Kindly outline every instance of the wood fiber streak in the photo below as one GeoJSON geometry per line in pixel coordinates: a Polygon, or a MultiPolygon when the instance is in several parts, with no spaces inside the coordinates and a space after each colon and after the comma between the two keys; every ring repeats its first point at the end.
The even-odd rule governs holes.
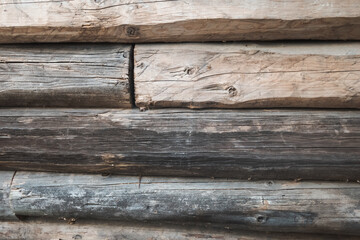
{"type": "MultiPolygon", "coordinates": [[[[11,184],[13,179],[14,173],[15,172],[9,171],[0,171],[0,221],[3,220],[13,220],[17,219],[14,214],[10,207],[9,197],[11,184]]],[[[0,224],[1,226],[1,221],[0,224]]],[[[1,233],[0,236],[1,238],[1,233]]]]}
{"type": "Polygon", "coordinates": [[[117,220],[126,221],[171,222],[185,222],[212,223],[238,229],[285,232],[360,234],[358,226],[360,219],[359,207],[360,187],[359,183],[342,183],[308,182],[299,183],[282,181],[243,181],[179,178],[139,177],[87,175],[19,172],[14,179],[10,195],[10,199],[14,212],[18,215],[39,217],[40,216],[73,218],[117,220]]]}
{"type": "Polygon", "coordinates": [[[0,168],[5,170],[23,170],[108,173],[135,175],[187,176],[223,177],[246,179],[276,179],[351,180],[360,180],[360,111],[260,110],[207,110],[197,111],[178,109],[152,110],[144,112],[138,110],[90,109],[1,109],[0,114],[0,168]]]}
{"type": "Polygon", "coordinates": [[[356,42],[345,43],[303,43],[221,44],[153,44],[137,45],[135,49],[135,79],[136,101],[137,106],[150,108],[173,107],[206,108],[266,108],[283,107],[338,108],[360,108],[360,44],[356,42]]]}
{"type": "Polygon", "coordinates": [[[144,42],[225,41],[258,40],[301,39],[334,40],[360,40],[360,12],[357,0],[289,0],[229,0],[225,2],[221,0],[121,0],[96,1],[92,0],[30,0],[3,0],[0,4],[0,43],[49,42],[144,42]]]}
{"type": "Polygon", "coordinates": [[[102,45],[88,44],[83,45],[75,44],[68,45],[60,44],[55,45],[0,45],[0,107],[131,107],[130,100],[128,72],[129,70],[129,62],[130,46],[115,44],[100,44],[102,45]]]}

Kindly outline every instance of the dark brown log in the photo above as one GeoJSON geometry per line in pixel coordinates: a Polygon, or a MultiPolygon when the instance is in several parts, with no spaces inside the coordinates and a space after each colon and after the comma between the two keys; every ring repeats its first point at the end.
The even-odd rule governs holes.
{"type": "Polygon", "coordinates": [[[61,44],[55,45],[6,45],[0,46],[0,107],[131,107],[128,78],[130,49],[130,45],[108,44],[86,44],[82,45],[76,44],[67,45],[61,44]]]}
{"type": "Polygon", "coordinates": [[[210,110],[196,111],[177,109],[154,110],[142,112],[136,109],[130,110],[92,109],[1,109],[0,114],[0,168],[4,170],[28,170],[74,172],[113,173],[131,175],[193,176],[264,179],[295,179],[299,178],[317,180],[360,180],[360,111],[356,111],[264,110],[210,110]]]}
{"type": "Polygon", "coordinates": [[[24,1],[2,0],[0,6],[0,43],[47,42],[73,42],[77,41],[88,42],[154,42],[215,41],[264,40],[297,39],[342,40],[360,40],[360,14],[357,0],[266,0],[210,0],[188,0],[184,1],[164,0],[109,0],[105,1],[91,0],[38,0],[24,1]]]}
{"type": "Polygon", "coordinates": [[[47,173],[16,172],[11,188],[10,197],[11,207],[15,214],[23,216],[63,218],[70,219],[98,219],[128,221],[207,223],[237,229],[283,232],[360,234],[359,222],[360,218],[360,184],[356,183],[303,182],[283,181],[254,181],[256,182],[217,179],[175,178],[112,176],[47,173]]]}

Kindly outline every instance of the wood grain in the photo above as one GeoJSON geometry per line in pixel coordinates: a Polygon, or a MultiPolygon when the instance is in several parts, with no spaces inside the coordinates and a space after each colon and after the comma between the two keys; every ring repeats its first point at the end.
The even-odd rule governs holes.
{"type": "Polygon", "coordinates": [[[130,45],[108,44],[87,44],[83,45],[75,44],[66,45],[62,44],[54,45],[0,45],[0,107],[131,107],[130,99],[128,74],[129,70],[130,45]]]}
{"type": "Polygon", "coordinates": [[[151,42],[218,41],[261,40],[296,39],[345,40],[360,40],[360,13],[357,0],[276,0],[229,0],[225,2],[221,0],[132,0],[123,1],[119,0],[96,1],[92,0],[17,0],[2,0],[0,6],[0,43],[47,42],[151,42]]]}
{"type": "Polygon", "coordinates": [[[253,182],[245,181],[197,179],[186,178],[132,177],[70,174],[19,172],[15,176],[11,187],[10,198],[11,205],[15,214],[25,216],[40,216],[55,217],[133,221],[166,222],[188,222],[212,223],[239,229],[285,232],[294,232],[360,234],[360,230],[358,226],[360,219],[360,184],[353,183],[304,182],[300,183],[281,181],[257,181],[253,182]]]}
{"type": "MultiPolygon", "coordinates": [[[[10,207],[9,198],[11,184],[15,173],[12,171],[0,171],[0,221],[3,220],[13,220],[17,219],[15,215],[10,207]]],[[[1,226],[1,221],[0,224],[1,226]]],[[[1,238],[1,233],[0,236],[1,238]]]]}
{"type": "Polygon", "coordinates": [[[136,102],[137,106],[154,108],[169,107],[212,108],[263,108],[286,107],[335,108],[360,108],[360,44],[356,42],[348,43],[325,43],[270,43],[254,44],[250,43],[236,44],[161,44],[137,45],[135,49],[135,80],[136,102]]]}
{"type": "Polygon", "coordinates": [[[63,221],[53,221],[50,219],[40,219],[32,220],[28,221],[18,222],[0,222],[0,238],[10,240],[26,240],[30,239],[45,240],[54,239],[71,240],[75,239],[96,240],[103,240],[107,239],[112,240],[166,240],[170,239],[175,240],[213,240],[215,239],[224,240],[286,240],[290,239],[297,240],[358,240],[358,236],[332,235],[293,233],[276,233],[248,231],[238,231],[222,229],[215,229],[210,226],[206,227],[182,226],[178,226],[159,224],[157,225],[141,223],[121,223],[117,222],[100,220],[96,221],[82,220],[77,220],[75,224],[70,225],[63,221]]]}
{"type": "Polygon", "coordinates": [[[360,172],[360,111],[356,111],[264,110],[209,110],[195,111],[183,109],[175,109],[153,110],[142,112],[136,109],[120,110],[110,109],[22,109],[0,109],[0,168],[10,170],[24,170],[110,173],[134,175],[191,176],[218,177],[248,179],[284,179],[347,180],[359,180],[360,172]]]}

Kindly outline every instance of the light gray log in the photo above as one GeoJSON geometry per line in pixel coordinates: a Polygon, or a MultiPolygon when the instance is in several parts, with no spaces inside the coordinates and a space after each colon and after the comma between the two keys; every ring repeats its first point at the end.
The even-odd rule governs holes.
{"type": "Polygon", "coordinates": [[[360,185],[356,183],[346,183],[265,181],[251,182],[245,181],[197,179],[186,178],[132,177],[44,173],[18,172],[13,181],[10,196],[11,205],[15,214],[26,216],[42,216],[66,218],[103,219],[128,221],[173,222],[193,222],[212,223],[239,229],[285,232],[312,232],[327,233],[360,234],[359,222],[360,218],[360,185]]]}
{"type": "Polygon", "coordinates": [[[360,172],[360,111],[339,111],[247,110],[238,111],[224,110],[211,110],[195,111],[179,109],[154,110],[142,112],[136,109],[128,110],[103,109],[21,109],[0,109],[0,168],[10,170],[20,170],[113,173],[131,175],[193,176],[265,179],[313,179],[322,180],[359,180],[360,172]]]}
{"type": "Polygon", "coordinates": [[[75,44],[68,45],[60,44],[55,45],[6,45],[0,46],[0,107],[97,107],[131,107],[128,78],[130,49],[130,45],[108,44],[87,44],[83,45],[75,44]]]}
{"type": "Polygon", "coordinates": [[[0,171],[0,220],[13,220],[17,219],[10,206],[9,198],[11,182],[12,182],[14,174],[14,172],[10,171],[0,171]]]}
{"type": "Polygon", "coordinates": [[[175,240],[212,240],[216,239],[225,240],[295,240],[358,240],[358,236],[317,235],[319,234],[271,233],[259,232],[239,231],[220,229],[215,229],[210,226],[205,228],[185,226],[178,226],[159,224],[154,226],[149,224],[123,223],[114,222],[101,220],[102,221],[85,221],[79,220],[74,224],[70,225],[65,222],[57,221],[52,221],[49,219],[33,220],[23,222],[0,222],[0,238],[10,240],[26,240],[30,239],[45,240],[54,239],[71,240],[75,239],[92,240],[142,240],[156,240],[154,239],[166,240],[170,239],[175,240]]]}
{"type": "Polygon", "coordinates": [[[30,0],[2,0],[0,7],[0,42],[4,43],[41,42],[73,42],[78,41],[89,42],[154,42],[217,41],[260,40],[296,39],[325,39],[360,40],[360,12],[358,6],[358,0],[275,0],[229,0],[225,2],[221,0],[134,0],[108,0],[104,1],[92,0],[30,0]]]}
{"type": "Polygon", "coordinates": [[[337,43],[311,43],[268,43],[256,44],[248,43],[226,44],[153,44],[137,45],[135,49],[135,79],[136,101],[137,106],[154,108],[158,107],[221,108],[260,108],[291,107],[332,108],[360,108],[360,43],[355,42],[337,43]]]}

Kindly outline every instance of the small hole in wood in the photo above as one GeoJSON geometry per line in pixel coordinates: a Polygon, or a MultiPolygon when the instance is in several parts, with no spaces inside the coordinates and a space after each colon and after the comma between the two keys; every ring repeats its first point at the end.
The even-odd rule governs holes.
{"type": "Polygon", "coordinates": [[[262,223],[266,222],[266,218],[263,216],[259,216],[256,218],[257,222],[262,223]]]}
{"type": "Polygon", "coordinates": [[[194,73],[195,72],[194,68],[188,67],[186,68],[185,68],[184,72],[189,75],[194,73]]]}

